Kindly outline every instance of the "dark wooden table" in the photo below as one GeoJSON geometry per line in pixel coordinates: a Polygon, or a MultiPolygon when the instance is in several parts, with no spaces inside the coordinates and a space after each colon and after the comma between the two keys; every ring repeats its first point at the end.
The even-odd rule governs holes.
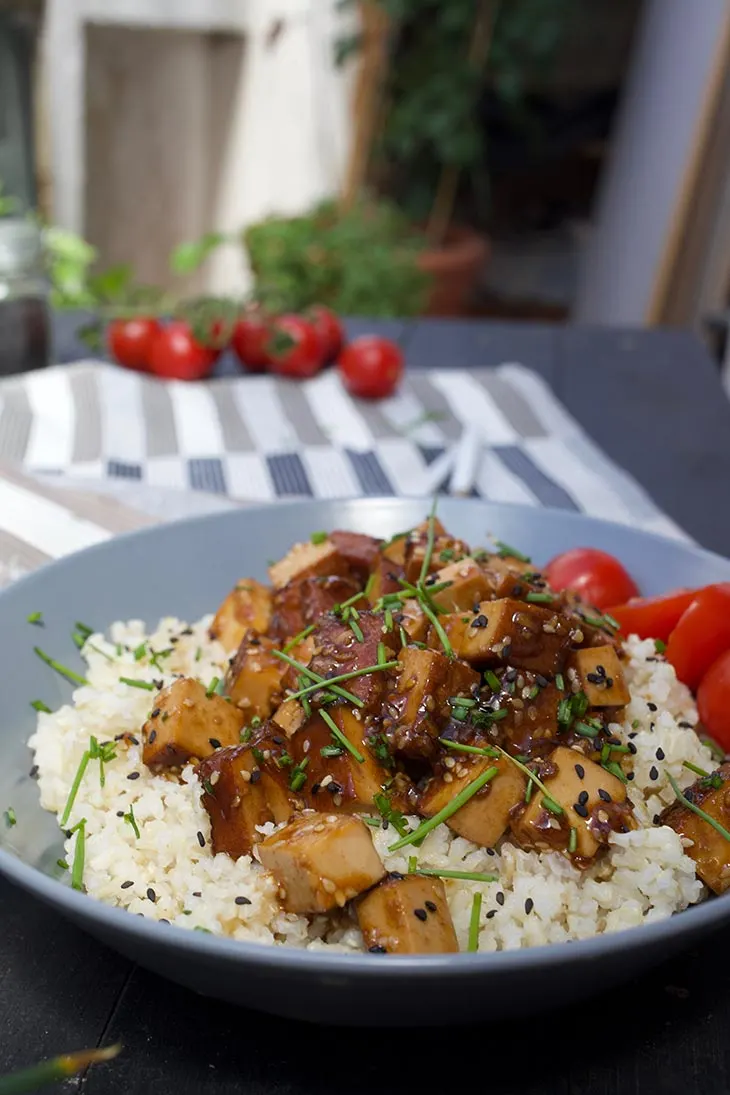
{"type": "MultiPolygon", "coordinates": [[[[91,1095],[208,1095],[373,1095],[436,1095],[478,1087],[510,1095],[708,1095],[730,1091],[730,952],[723,932],[619,991],[597,992],[591,1003],[550,1012],[534,1021],[480,1026],[480,998],[473,998],[474,1027],[466,1030],[364,1031],[310,1027],[209,1001],[165,982],[107,950],[10,885],[0,881],[0,1073],[63,1051],[120,1040],[125,1052],[116,1062],[93,1071],[70,1088],[91,1095]]],[[[730,555],[730,405],[723,394],[715,365],[689,333],[625,332],[537,326],[421,321],[377,325],[401,341],[411,367],[465,367],[516,360],[539,371],[594,438],[647,488],[659,504],[704,545],[730,555]]],[[[73,325],[66,320],[57,329],[57,360],[83,356],[73,338],[73,325]]],[[[352,322],[352,331],[373,330],[373,323],[352,322]]]]}

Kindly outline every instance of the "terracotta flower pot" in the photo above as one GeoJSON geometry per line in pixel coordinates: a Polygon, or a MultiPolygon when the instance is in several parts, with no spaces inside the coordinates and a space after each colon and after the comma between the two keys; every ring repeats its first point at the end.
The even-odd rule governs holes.
{"type": "Polygon", "coordinates": [[[419,266],[433,278],[431,292],[425,314],[436,316],[461,316],[466,314],[479,277],[487,261],[491,248],[488,238],[467,227],[453,226],[449,231],[442,247],[423,251],[419,257],[419,266]]]}

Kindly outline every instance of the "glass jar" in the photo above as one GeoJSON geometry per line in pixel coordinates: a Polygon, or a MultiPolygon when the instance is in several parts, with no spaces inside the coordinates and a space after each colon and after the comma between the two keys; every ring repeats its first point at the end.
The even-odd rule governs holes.
{"type": "Polygon", "coordinates": [[[0,218],[0,375],[10,375],[44,367],[50,362],[50,336],[49,287],[44,267],[44,256],[41,230],[29,219],[14,217],[0,218]]]}

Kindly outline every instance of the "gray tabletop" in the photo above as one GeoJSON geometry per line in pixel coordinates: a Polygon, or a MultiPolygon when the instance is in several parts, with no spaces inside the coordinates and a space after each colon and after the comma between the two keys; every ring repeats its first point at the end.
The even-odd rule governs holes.
{"type": "MultiPolygon", "coordinates": [[[[434,1095],[479,1084],[505,1095],[630,1095],[708,1095],[730,1091],[730,952],[723,933],[622,990],[597,994],[588,1005],[555,1011],[533,1023],[504,1023],[480,1029],[480,1001],[474,998],[474,1029],[440,1032],[350,1031],[309,1027],[231,1008],[169,985],[93,941],[8,884],[0,883],[0,1072],[54,1053],[120,1039],[125,1051],[115,1064],[92,1073],[74,1089],[93,1095],[157,1092],[163,1095],[337,1095],[382,1092],[386,1095],[434,1095]]],[[[352,320],[350,332],[379,329],[403,342],[409,367],[468,367],[517,360],[541,373],[590,434],[644,485],[662,507],[704,545],[730,554],[730,410],[713,363],[690,334],[667,332],[623,332],[493,323],[425,321],[385,324],[352,320]]],[[[74,322],[67,317],[56,327],[59,360],[82,357],[73,337],[74,322]]],[[[228,372],[234,364],[225,358],[220,368],[228,372]]]]}

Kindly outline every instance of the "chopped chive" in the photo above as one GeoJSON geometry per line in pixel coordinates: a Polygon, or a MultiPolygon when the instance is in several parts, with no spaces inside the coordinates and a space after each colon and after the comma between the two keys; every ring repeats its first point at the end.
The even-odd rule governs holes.
{"type": "Polygon", "coordinates": [[[554,602],[555,598],[553,594],[545,592],[535,592],[531,591],[526,595],[525,599],[527,602],[540,604],[541,603],[549,604],[554,602]]]}
{"type": "Polygon", "coordinates": [[[121,1049],[120,1044],[104,1048],[84,1050],[55,1057],[32,1066],[6,1075],[0,1079],[0,1095],[21,1095],[44,1090],[51,1084],[57,1084],[75,1076],[87,1069],[90,1065],[111,1060],[117,1056],[121,1049]]]}
{"type": "Polygon", "coordinates": [[[114,658],[105,651],[96,645],[87,640],[82,644],[94,651],[98,654],[103,657],[110,662],[113,662],[114,658]]]}
{"type": "Polygon", "coordinates": [[[388,851],[393,852],[407,845],[421,840],[440,824],[454,814],[498,774],[499,769],[495,766],[491,766],[482,772],[456,795],[451,800],[448,804],[434,815],[423,822],[412,832],[389,847],[388,851]]]}
{"type": "Polygon", "coordinates": [[[320,751],[320,755],[324,757],[335,757],[343,755],[344,749],[338,745],[332,744],[321,747],[320,751]]]}
{"type": "Polygon", "coordinates": [[[347,621],[350,628],[355,636],[356,640],[360,643],[364,643],[364,635],[357,621],[351,616],[347,621]]]}
{"type": "Polygon", "coordinates": [[[306,769],[310,761],[310,757],[305,757],[292,771],[289,785],[291,790],[296,792],[302,788],[306,782],[306,769]]]}
{"type": "Polygon", "coordinates": [[[129,811],[123,815],[123,820],[131,826],[138,840],[140,837],[140,831],[134,814],[133,805],[130,805],[129,811]]]}
{"type": "Polygon", "coordinates": [[[383,793],[374,795],[373,801],[383,819],[393,825],[400,837],[406,836],[410,830],[401,811],[393,807],[388,795],[383,793]]]}
{"type": "Polygon", "coordinates": [[[637,730],[640,726],[640,720],[635,718],[632,722],[632,729],[637,730]]]}
{"type": "Polygon", "coordinates": [[[390,607],[386,607],[384,614],[384,619],[386,630],[390,632],[393,630],[393,616],[390,607]]]}
{"type": "Polygon", "coordinates": [[[492,690],[494,692],[499,692],[501,689],[501,683],[499,679],[492,670],[486,670],[484,673],[484,677],[486,682],[492,690]]]}
{"type": "Polygon", "coordinates": [[[475,953],[478,949],[480,923],[483,894],[478,890],[473,896],[472,908],[470,917],[468,938],[467,951],[475,953]]]}
{"type": "Polygon", "coordinates": [[[592,726],[585,722],[581,721],[576,721],[573,726],[574,731],[584,737],[593,738],[597,737],[599,731],[596,727],[592,726]]]}
{"type": "Polygon", "coordinates": [[[199,662],[201,660],[202,656],[202,649],[199,645],[196,650],[195,657],[195,662],[199,662]]]}
{"type": "Polygon", "coordinates": [[[328,532],[319,530],[311,533],[310,538],[310,542],[314,545],[319,545],[325,542],[328,538],[328,532]]]}
{"type": "Polygon", "coordinates": [[[121,643],[116,643],[115,646],[115,652],[117,657],[121,657],[123,653],[123,647],[121,643]]]}
{"type": "Polygon", "coordinates": [[[424,613],[432,623],[446,655],[450,658],[454,658],[454,652],[447,635],[436,614],[424,598],[421,602],[421,607],[424,613]]]}
{"type": "Polygon", "coordinates": [[[603,619],[612,629],[619,630],[621,625],[615,618],[605,612],[603,615],[603,619]]]}
{"type": "Polygon", "coordinates": [[[302,641],[310,635],[314,630],[315,625],[313,624],[305,628],[286,643],[282,649],[284,653],[288,653],[302,641]]]}
{"type": "MultiPolygon", "coordinates": [[[[297,699],[317,691],[324,687],[333,691],[361,707],[363,703],[358,698],[344,690],[338,689],[330,686],[369,674],[373,672],[388,670],[398,666],[398,661],[392,660],[382,662],[330,678],[324,678],[312,673],[308,674],[315,678],[315,682],[299,689],[298,691],[289,695],[288,699],[297,699]]],[[[384,644],[380,644],[384,648],[384,644]]]]}
{"type": "Polygon", "coordinates": [[[44,622],[40,610],[32,613],[27,616],[27,623],[42,626],[44,626],[44,622]]]}
{"type": "Polygon", "coordinates": [[[65,828],[67,823],[77,794],[82,780],[90,759],[90,754],[89,750],[85,750],[82,756],[77,770],[59,823],[61,828],[65,828]]]}
{"type": "Polygon", "coordinates": [[[605,743],[602,745],[600,758],[601,764],[604,764],[610,760],[610,749],[609,744],[605,743]]]}
{"type": "Polygon", "coordinates": [[[707,813],[693,803],[683,794],[676,781],[671,774],[667,772],[667,777],[677,797],[682,804],[713,827],[724,839],[730,841],[730,832],[707,813]]]}
{"type": "Polygon", "coordinates": [[[84,647],[86,640],[84,637],[77,632],[73,631],[72,634],[72,639],[76,647],[80,650],[84,647]]]}
{"type": "Polygon", "coordinates": [[[34,652],[39,658],[60,675],[64,677],[71,682],[81,685],[88,685],[88,680],[71,669],[66,667],[48,655],[38,647],[33,647],[34,652]]]}
{"type": "Polygon", "coordinates": [[[556,815],[562,815],[564,812],[563,808],[549,796],[543,796],[540,803],[550,812],[556,815]]]}
{"type": "Polygon", "coordinates": [[[531,561],[530,557],[526,556],[510,545],[495,538],[494,543],[497,548],[497,553],[501,558],[510,557],[515,558],[517,561],[529,563],[531,561]]]}
{"type": "Polygon", "coordinates": [[[447,701],[450,706],[455,707],[472,707],[476,706],[476,700],[472,698],[459,696],[450,696],[447,701]]]}
{"type": "Polygon", "coordinates": [[[572,712],[570,702],[568,699],[562,699],[558,705],[557,718],[558,723],[566,725],[570,723],[572,716],[572,712]]]}
{"type": "Polygon", "coordinates": [[[538,685],[534,685],[529,691],[526,697],[531,700],[537,698],[540,692],[540,689],[538,685]]]}
{"type": "Polygon", "coordinates": [[[145,656],[146,650],[146,639],[133,651],[134,660],[139,661],[145,656]]]}
{"type": "Polygon", "coordinates": [[[38,712],[51,713],[51,709],[41,700],[33,700],[30,705],[33,709],[38,712]]]}
{"type": "Polygon", "coordinates": [[[499,750],[495,747],[479,747],[473,746],[443,738],[438,738],[439,742],[445,746],[458,752],[462,752],[481,756],[496,757],[500,755],[499,750]]]}
{"type": "Polygon", "coordinates": [[[529,803],[531,799],[534,785],[534,784],[530,779],[527,784],[524,796],[525,803],[529,803]]]}
{"type": "Polygon", "coordinates": [[[617,745],[613,744],[609,744],[609,749],[611,753],[628,754],[632,752],[628,745],[622,745],[624,744],[617,745]]]}
{"type": "Polygon", "coordinates": [[[153,683],[137,679],[124,677],[120,677],[118,682],[128,685],[128,686],[150,691],[155,691],[156,687],[153,683]]]}
{"type": "Polygon", "coordinates": [[[581,719],[589,707],[587,696],[584,691],[580,691],[572,696],[570,702],[572,714],[581,719]]]}
{"type": "Polygon", "coordinates": [[[658,654],[664,654],[666,650],[666,643],[662,640],[658,639],[654,641],[655,652],[658,654]]]}
{"type": "Polygon", "coordinates": [[[206,697],[211,698],[215,694],[218,687],[220,683],[220,678],[216,676],[212,678],[212,679],[206,691],[206,697]]]}
{"type": "Polygon", "coordinates": [[[56,860],[56,864],[60,869],[65,870],[69,870],[69,865],[66,859],[62,858],[56,860]]]}
{"type": "Polygon", "coordinates": [[[709,777],[710,773],[704,769],[688,761],[684,761],[683,766],[694,773],[702,777],[709,777]]]}
{"type": "Polygon", "coordinates": [[[4,814],[6,824],[9,829],[17,824],[17,817],[14,808],[10,805],[6,810],[4,814]]]}
{"type": "Polygon", "coordinates": [[[369,576],[363,592],[364,597],[369,600],[370,600],[371,595],[376,576],[374,571],[369,576]]]}
{"type": "Polygon", "coordinates": [[[407,646],[409,642],[408,636],[403,626],[399,626],[399,635],[402,646],[407,646]]]}
{"type": "Polygon", "coordinates": [[[627,783],[626,776],[618,763],[614,761],[610,761],[601,765],[601,766],[625,784],[627,783]]]}
{"type": "MultiPolygon", "coordinates": [[[[351,693],[317,674],[282,651],[272,650],[271,653],[291,666],[318,685],[330,690],[351,703],[359,707],[363,707],[364,703],[351,693]]],[[[306,691],[314,691],[318,690],[310,687],[306,691]]],[[[303,690],[294,694],[297,698],[303,690]]],[[[363,675],[356,672],[355,675],[363,675]]],[[[340,678],[332,678],[337,681],[340,678]]]]}
{"type": "Polygon", "coordinates": [[[78,621],[76,621],[74,625],[76,631],[82,635],[86,640],[94,633],[94,629],[83,623],[78,621]]]}
{"type": "Polygon", "coordinates": [[[564,691],[565,689],[564,678],[562,674],[558,673],[555,677],[555,684],[559,691],[564,691]]]}
{"type": "Polygon", "coordinates": [[[699,739],[702,744],[706,746],[716,760],[724,761],[726,755],[724,750],[712,738],[707,735],[699,735],[699,739]]]}
{"type": "Polygon", "coordinates": [[[499,876],[495,874],[455,870],[438,869],[416,868],[411,872],[409,867],[409,872],[428,877],[435,877],[451,879],[461,879],[487,883],[497,881],[499,876]]]}
{"type": "Polygon", "coordinates": [[[387,657],[385,645],[382,641],[378,643],[377,650],[377,662],[380,667],[382,665],[388,660],[387,657]]]}
{"type": "Polygon", "coordinates": [[[575,828],[571,828],[569,837],[568,850],[570,853],[574,853],[576,849],[577,845],[577,831],[575,828]]]}
{"type": "Polygon", "coordinates": [[[322,709],[319,713],[330,729],[332,734],[339,743],[360,763],[364,763],[365,758],[353,744],[349,740],[326,710],[322,709]]]}
{"type": "Polygon", "coordinates": [[[86,819],[82,818],[74,828],[76,835],[76,839],[74,849],[74,856],[71,875],[71,882],[72,888],[79,891],[83,891],[83,876],[85,857],[85,833],[86,819]]]}
{"type": "Polygon", "coordinates": [[[437,498],[434,497],[428,519],[427,530],[427,539],[418,582],[419,586],[423,584],[429,572],[433,554],[435,539],[435,520],[437,504],[437,498]]]}
{"type": "Polygon", "coordinates": [[[411,874],[415,873],[418,868],[418,861],[417,856],[413,855],[408,857],[408,873],[411,874]]]}
{"type": "Polygon", "coordinates": [[[549,800],[562,811],[562,809],[552,796],[544,783],[517,757],[510,754],[500,746],[495,746],[499,753],[521,770],[523,774],[539,788],[545,798],[549,800]]]}

